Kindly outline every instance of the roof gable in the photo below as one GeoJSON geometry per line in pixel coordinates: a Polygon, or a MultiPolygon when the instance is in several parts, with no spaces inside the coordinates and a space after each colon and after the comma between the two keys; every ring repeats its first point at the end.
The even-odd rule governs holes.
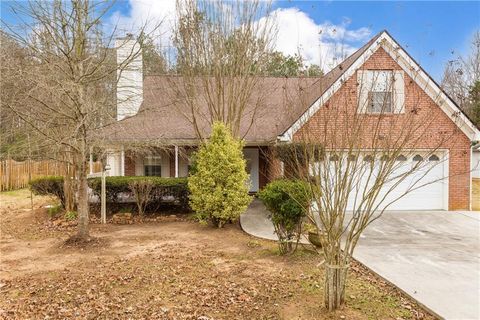
{"type": "Polygon", "coordinates": [[[333,70],[336,74],[332,75],[331,83],[325,89],[320,96],[295,122],[277,138],[282,141],[291,141],[293,136],[320,108],[325,102],[331,98],[334,93],[338,91],[345,81],[351,77],[381,46],[398,64],[430,97],[442,110],[465,134],[472,141],[476,141],[480,140],[480,131],[461,110],[456,104],[440,87],[420,66],[386,31],[382,31],[365,45],[339,65],[342,72],[338,72],[338,67],[333,70]]]}

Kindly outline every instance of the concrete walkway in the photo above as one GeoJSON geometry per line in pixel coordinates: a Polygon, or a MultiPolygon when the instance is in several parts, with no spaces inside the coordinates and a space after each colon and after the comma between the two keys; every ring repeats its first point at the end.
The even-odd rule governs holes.
{"type": "MultiPolygon", "coordinates": [[[[416,211],[392,211],[386,213],[366,229],[355,251],[354,258],[387,280],[394,284],[440,317],[447,319],[480,319],[480,212],[416,211]]],[[[273,227],[267,216],[267,211],[257,199],[240,218],[241,226],[247,233],[262,238],[276,240],[273,227]]]]}

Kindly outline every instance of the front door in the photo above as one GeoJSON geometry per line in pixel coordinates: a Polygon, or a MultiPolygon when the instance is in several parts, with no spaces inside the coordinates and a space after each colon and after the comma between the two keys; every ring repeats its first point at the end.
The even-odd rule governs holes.
{"type": "Polygon", "coordinates": [[[250,192],[259,192],[259,150],[256,148],[245,148],[243,151],[244,156],[247,163],[246,168],[247,173],[249,176],[250,188],[250,192]]]}

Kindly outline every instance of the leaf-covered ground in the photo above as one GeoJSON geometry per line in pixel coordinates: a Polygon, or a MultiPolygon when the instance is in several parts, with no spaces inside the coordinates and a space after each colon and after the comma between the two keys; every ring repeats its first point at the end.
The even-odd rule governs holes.
{"type": "MultiPolygon", "coordinates": [[[[199,225],[179,216],[164,218],[157,222],[127,225],[92,225],[92,232],[100,241],[88,248],[71,248],[62,245],[67,237],[74,232],[74,226],[53,221],[46,215],[45,209],[31,210],[27,192],[1,194],[1,233],[0,246],[2,258],[0,262],[0,318],[11,319],[248,319],[403,319],[432,318],[392,287],[372,275],[359,265],[353,265],[349,279],[346,307],[334,313],[329,313],[322,307],[323,291],[321,257],[307,248],[301,248],[294,256],[279,257],[274,243],[255,239],[245,234],[235,224],[219,230],[199,225]]],[[[33,205],[37,208],[47,203],[48,199],[36,198],[33,205]]]]}

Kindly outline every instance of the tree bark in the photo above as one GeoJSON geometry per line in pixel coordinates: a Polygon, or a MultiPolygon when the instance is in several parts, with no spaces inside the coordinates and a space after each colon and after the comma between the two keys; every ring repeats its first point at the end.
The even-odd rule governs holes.
{"type": "Polygon", "coordinates": [[[78,237],[82,239],[88,239],[89,235],[89,216],[88,197],[88,193],[87,176],[83,166],[82,167],[79,173],[78,190],[78,237]]]}
{"type": "Polygon", "coordinates": [[[325,306],[330,312],[337,309],[344,304],[345,299],[345,295],[346,279],[348,268],[341,259],[335,259],[334,264],[326,264],[325,269],[325,288],[324,292],[325,306]]]}

